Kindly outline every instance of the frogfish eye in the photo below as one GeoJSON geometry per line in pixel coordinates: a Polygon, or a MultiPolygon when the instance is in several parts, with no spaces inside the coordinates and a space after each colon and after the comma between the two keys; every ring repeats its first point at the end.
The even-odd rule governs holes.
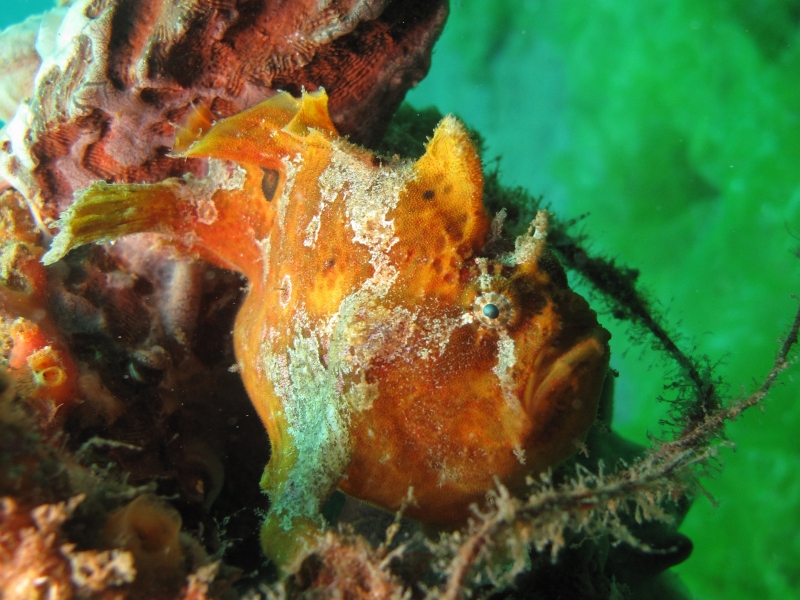
{"type": "Polygon", "coordinates": [[[487,318],[494,319],[498,318],[500,312],[498,307],[494,304],[489,303],[489,304],[484,305],[482,312],[487,318]]]}
{"type": "Polygon", "coordinates": [[[475,316],[480,323],[491,328],[499,328],[504,326],[510,322],[514,313],[514,309],[510,301],[504,295],[494,292],[487,292],[477,296],[473,305],[473,311],[475,316]]]}

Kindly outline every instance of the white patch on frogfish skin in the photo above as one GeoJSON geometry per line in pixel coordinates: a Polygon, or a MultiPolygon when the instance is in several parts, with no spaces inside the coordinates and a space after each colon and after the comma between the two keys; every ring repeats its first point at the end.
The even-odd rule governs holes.
{"type": "Polygon", "coordinates": [[[421,349],[417,351],[417,355],[424,360],[427,360],[434,357],[434,351],[438,351],[435,357],[441,357],[444,353],[452,335],[453,331],[457,328],[468,324],[462,317],[456,318],[452,318],[445,316],[422,320],[421,327],[423,333],[421,339],[421,349]]]}
{"type": "Polygon", "coordinates": [[[182,184],[173,187],[176,198],[182,202],[191,205],[199,222],[206,225],[211,225],[217,220],[218,212],[212,196],[219,190],[232,190],[243,189],[246,181],[246,171],[239,165],[233,162],[216,159],[208,159],[208,173],[205,177],[197,178],[190,174],[183,175],[182,184]]]}
{"type": "Polygon", "coordinates": [[[396,241],[394,223],[387,215],[398,205],[400,195],[414,174],[411,163],[401,163],[388,168],[378,168],[364,161],[363,156],[352,152],[353,146],[345,141],[334,141],[330,162],[319,178],[319,187],[325,202],[332,202],[337,198],[344,200],[347,223],[353,232],[352,242],[366,247],[370,255],[370,263],[374,269],[372,275],[363,282],[360,288],[342,300],[336,313],[331,316],[326,327],[330,334],[329,356],[352,357],[338,362],[339,374],[344,376],[356,369],[369,367],[365,362],[368,358],[354,347],[360,336],[353,334],[353,329],[363,328],[364,335],[380,330],[380,317],[394,318],[391,313],[379,310],[380,300],[387,295],[398,275],[396,267],[390,263],[388,253],[396,241]],[[372,321],[359,326],[359,320],[372,321]]]}
{"type": "Polygon", "coordinates": [[[276,203],[277,220],[279,228],[283,231],[287,209],[291,200],[291,194],[293,190],[296,176],[303,164],[303,156],[299,153],[292,157],[286,156],[281,161],[284,167],[285,177],[285,182],[281,194],[276,203]]]}
{"type": "MultiPolygon", "coordinates": [[[[305,245],[312,246],[323,232],[322,210],[333,202],[343,202],[348,226],[353,232],[352,243],[366,246],[374,272],[356,290],[341,301],[336,312],[323,321],[311,321],[301,306],[297,307],[289,334],[293,340],[288,348],[276,339],[261,339],[261,360],[283,409],[297,455],[304,458],[292,467],[286,485],[292,488],[292,495],[277,494],[273,510],[288,527],[294,515],[318,515],[320,499],[330,492],[346,468],[351,450],[349,423],[353,413],[370,409],[377,395],[377,386],[367,382],[366,374],[373,357],[405,348],[405,342],[391,348],[394,342],[408,340],[415,315],[402,308],[380,310],[381,299],[388,294],[399,273],[387,255],[396,241],[394,223],[388,216],[398,203],[402,192],[414,174],[411,163],[402,163],[389,168],[377,168],[346,141],[333,141],[330,163],[318,179],[321,200],[319,212],[306,227],[305,245]]],[[[282,230],[295,177],[302,164],[302,157],[283,160],[286,171],[286,183],[277,204],[278,224],[282,230]]],[[[439,345],[446,342],[453,327],[437,322],[433,336],[439,345]]],[[[289,287],[285,278],[281,288],[289,287]]]]}
{"type": "Polygon", "coordinates": [[[303,241],[304,246],[313,248],[317,241],[321,228],[323,213],[327,207],[334,202],[342,191],[341,186],[337,185],[340,178],[331,178],[327,168],[318,179],[319,199],[319,203],[318,212],[310,220],[305,229],[305,237],[303,241]]]}
{"type": "Polygon", "coordinates": [[[515,348],[514,340],[508,334],[504,329],[498,330],[497,352],[498,356],[498,362],[492,370],[497,377],[505,400],[514,408],[521,410],[522,408],[520,401],[514,394],[514,385],[512,375],[512,370],[516,363],[515,348]]]}
{"type": "Polygon", "coordinates": [[[244,189],[247,174],[246,170],[236,163],[228,163],[234,166],[229,170],[228,177],[222,180],[220,184],[220,188],[228,191],[244,189]]]}
{"type": "Polygon", "coordinates": [[[203,198],[197,202],[196,208],[197,220],[201,223],[207,225],[211,225],[216,221],[218,214],[214,201],[209,198],[203,198]]]}
{"type": "Polygon", "coordinates": [[[271,241],[271,237],[268,236],[257,242],[260,252],[260,260],[262,264],[262,278],[265,283],[268,279],[270,268],[271,241]]]}
{"type": "Polygon", "coordinates": [[[414,174],[411,163],[401,163],[388,168],[379,168],[364,162],[361,156],[352,152],[353,146],[346,141],[334,141],[332,145],[331,161],[319,178],[319,185],[323,199],[330,195],[340,196],[345,202],[347,223],[354,233],[352,241],[366,246],[370,254],[370,263],[375,270],[372,276],[364,282],[362,289],[372,291],[375,297],[381,297],[386,294],[397,276],[397,269],[388,261],[388,253],[396,241],[393,221],[388,219],[389,212],[396,208],[401,193],[414,174]]]}
{"type": "Polygon", "coordinates": [[[368,383],[363,373],[361,379],[353,383],[343,395],[344,399],[353,411],[359,412],[371,409],[374,402],[378,396],[378,385],[374,383],[368,383]]]}
{"type": "MultiPolygon", "coordinates": [[[[446,457],[441,459],[430,461],[428,466],[433,470],[438,471],[437,485],[438,489],[443,487],[449,483],[456,483],[462,480],[464,475],[462,469],[454,466],[448,466],[446,457]]],[[[433,452],[435,454],[444,453],[445,451],[441,448],[433,452]]]]}
{"type": "Polygon", "coordinates": [[[289,274],[285,274],[281,282],[281,285],[279,291],[279,302],[282,308],[286,308],[291,298],[292,292],[292,284],[291,279],[289,274]]]}
{"type": "Polygon", "coordinates": [[[548,225],[548,215],[546,211],[540,210],[526,233],[518,237],[515,242],[514,259],[514,263],[518,265],[526,263],[535,263],[540,257],[546,246],[546,237],[548,225]]]}
{"type": "Polygon", "coordinates": [[[413,324],[417,316],[403,307],[395,307],[391,310],[379,304],[374,303],[367,307],[362,307],[345,332],[346,337],[345,346],[353,349],[346,357],[355,369],[366,368],[375,360],[390,362],[402,357],[413,333],[413,324]]]}
{"type": "MultiPolygon", "coordinates": [[[[292,345],[285,350],[274,349],[275,339],[263,339],[260,353],[262,361],[282,406],[287,425],[287,432],[291,435],[295,451],[304,459],[294,462],[286,482],[293,490],[292,494],[277,494],[273,499],[273,511],[281,517],[282,526],[288,530],[291,526],[293,517],[319,515],[320,499],[325,497],[333,488],[348,465],[351,449],[348,423],[353,399],[342,393],[335,373],[321,362],[321,343],[316,323],[312,323],[303,309],[299,309],[294,324],[292,345]]],[[[371,391],[362,388],[362,392],[368,395],[371,391]]]]}
{"type": "Polygon", "coordinates": [[[477,279],[477,283],[481,291],[486,292],[491,290],[492,277],[489,273],[489,260],[484,257],[478,257],[474,260],[479,269],[480,273],[477,279]]]}
{"type": "Polygon", "coordinates": [[[319,214],[313,216],[305,230],[306,236],[303,242],[304,246],[313,248],[316,243],[319,233],[321,225],[321,215],[319,214]]]}

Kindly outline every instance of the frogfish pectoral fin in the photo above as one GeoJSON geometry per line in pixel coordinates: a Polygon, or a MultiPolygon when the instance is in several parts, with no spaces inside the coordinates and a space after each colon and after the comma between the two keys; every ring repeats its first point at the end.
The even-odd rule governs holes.
{"type": "Polygon", "coordinates": [[[318,542],[324,535],[324,530],[321,525],[306,517],[293,518],[288,528],[271,511],[265,518],[261,526],[260,535],[261,544],[267,556],[285,573],[294,573],[299,569],[303,561],[318,542]]]}
{"type": "Polygon", "coordinates": [[[46,264],[51,264],[63,257],[72,249],[88,243],[108,242],[130,234],[152,232],[164,235],[167,241],[188,254],[199,256],[221,267],[241,272],[251,279],[260,279],[263,255],[262,242],[268,235],[274,211],[262,192],[263,171],[255,166],[238,166],[217,161],[206,178],[170,178],[154,184],[116,184],[96,183],[76,194],[75,200],[56,223],[60,230],[42,260],[46,264]]]}
{"type": "Polygon", "coordinates": [[[153,232],[162,233],[218,265],[243,272],[251,278],[256,275],[262,259],[262,244],[272,223],[272,209],[269,204],[280,185],[283,159],[294,157],[316,140],[326,143],[337,132],[327,112],[327,96],[323,89],[296,99],[284,91],[247,110],[213,124],[213,115],[203,106],[196,107],[188,116],[186,124],[177,131],[175,151],[184,156],[218,159],[214,173],[212,160],[209,175],[200,181],[191,177],[171,178],[152,184],[117,184],[95,183],[77,194],[74,202],[57,223],[60,231],[43,260],[47,265],[57,261],[71,249],[90,242],[106,242],[132,233],[153,232]],[[232,163],[238,163],[238,170],[232,168],[232,163]]]}
{"type": "Polygon", "coordinates": [[[182,181],[172,178],[158,184],[118,185],[99,182],[76,194],[75,201],[61,216],[55,224],[60,230],[47,253],[42,258],[42,262],[47,265],[52,264],[62,258],[71,250],[84,244],[108,242],[129,234],[153,231],[168,233],[169,224],[181,221],[181,206],[176,200],[176,186],[180,185],[182,181]]]}
{"type": "MultiPolygon", "coordinates": [[[[324,522],[320,513],[321,502],[334,490],[317,490],[307,481],[297,480],[298,454],[295,449],[284,448],[283,452],[274,452],[264,471],[260,484],[261,488],[270,498],[271,506],[262,523],[260,533],[261,545],[264,552],[285,574],[295,572],[309,551],[324,534],[324,522]]],[[[307,460],[314,460],[314,457],[303,457],[307,460]]]]}

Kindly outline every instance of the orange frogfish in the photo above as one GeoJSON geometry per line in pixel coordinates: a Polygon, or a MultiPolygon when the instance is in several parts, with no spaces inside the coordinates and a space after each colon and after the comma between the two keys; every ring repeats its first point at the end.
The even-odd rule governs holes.
{"type": "Polygon", "coordinates": [[[414,501],[405,514],[422,521],[447,526],[461,524],[498,480],[513,490],[521,490],[528,475],[542,472],[573,454],[594,420],[609,358],[608,334],[584,299],[569,289],[563,269],[546,247],[547,215],[543,211],[507,253],[486,252],[492,226],[482,203],[483,180],[480,159],[463,125],[451,115],[442,119],[418,161],[382,158],[339,137],[328,115],[326,94],[322,91],[295,98],[283,92],[248,110],[215,123],[195,114],[193,129],[180,131],[175,147],[183,156],[208,158],[207,176],[172,178],[155,184],[125,185],[97,183],[82,191],[57,224],[61,228],[44,260],[52,263],[78,244],[107,241],[136,232],[158,232],[187,253],[240,272],[249,279],[248,293],[234,324],[235,354],[248,393],[268,431],[273,450],[261,484],[272,500],[261,533],[265,552],[288,569],[322,527],[321,506],[335,489],[388,510],[398,510],[412,487],[414,501]]]}

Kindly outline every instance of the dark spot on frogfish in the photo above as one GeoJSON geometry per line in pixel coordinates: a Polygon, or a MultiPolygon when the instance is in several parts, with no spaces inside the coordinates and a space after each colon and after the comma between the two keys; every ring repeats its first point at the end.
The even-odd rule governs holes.
{"type": "Polygon", "coordinates": [[[277,170],[268,168],[262,168],[263,176],[261,186],[262,191],[266,200],[271,202],[273,199],[277,189],[279,181],[279,173],[277,170]]]}

